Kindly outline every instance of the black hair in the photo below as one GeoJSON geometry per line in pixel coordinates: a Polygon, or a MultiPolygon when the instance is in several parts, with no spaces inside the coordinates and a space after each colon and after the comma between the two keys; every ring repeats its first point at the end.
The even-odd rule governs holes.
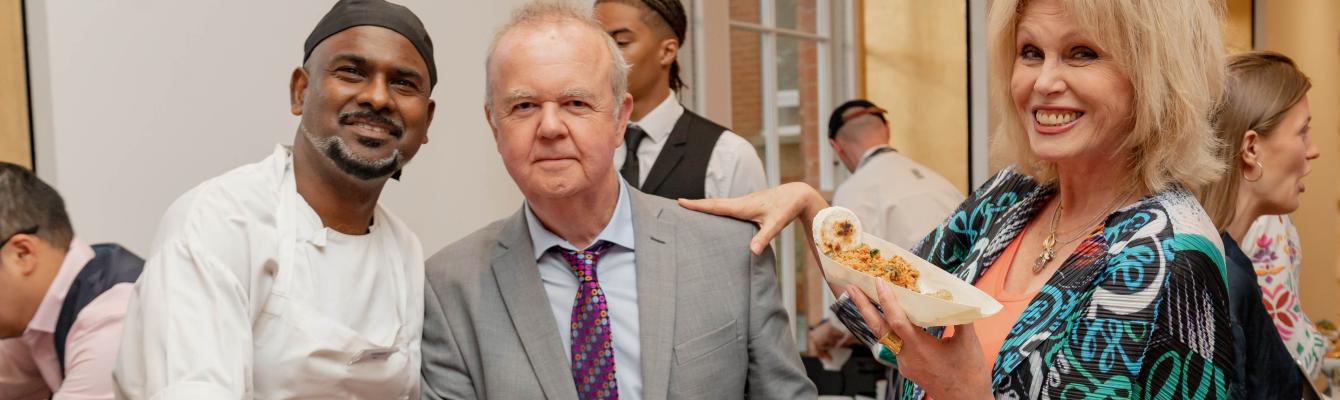
{"type": "Polygon", "coordinates": [[[68,250],[74,234],[63,200],[56,190],[41,180],[32,172],[26,168],[12,163],[0,162],[0,234],[2,239],[26,229],[37,228],[35,235],[57,249],[68,250]]]}
{"type": "MultiPolygon", "coordinates": [[[[654,29],[661,29],[674,35],[682,49],[686,41],[687,28],[688,22],[685,10],[680,0],[596,0],[595,4],[608,3],[618,3],[637,7],[643,11],[643,22],[654,29]]],[[[687,86],[680,76],[680,67],[676,59],[670,66],[669,87],[678,92],[687,86]]]]}

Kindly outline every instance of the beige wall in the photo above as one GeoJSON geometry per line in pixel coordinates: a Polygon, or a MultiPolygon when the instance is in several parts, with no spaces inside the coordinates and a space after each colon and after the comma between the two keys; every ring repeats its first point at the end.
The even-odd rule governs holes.
{"type": "Polygon", "coordinates": [[[0,161],[15,163],[31,168],[32,166],[24,52],[22,14],[20,0],[0,0],[0,161]]]}
{"type": "Polygon", "coordinates": [[[1306,180],[1307,189],[1302,198],[1302,207],[1293,215],[1302,240],[1303,265],[1301,273],[1302,307],[1314,320],[1324,318],[1340,322],[1340,301],[1336,298],[1340,290],[1340,233],[1340,190],[1340,113],[1340,46],[1336,40],[1340,35],[1340,3],[1330,0],[1269,0],[1264,2],[1264,13],[1260,22],[1264,24],[1264,49],[1282,52],[1295,59],[1312,80],[1313,88],[1308,95],[1312,113],[1311,138],[1321,151],[1321,158],[1312,163],[1312,172],[1306,180]]]}
{"type": "Polygon", "coordinates": [[[1225,46],[1230,54],[1251,50],[1253,46],[1252,40],[1253,0],[1226,0],[1225,5],[1226,16],[1223,28],[1225,46]]]}
{"type": "Polygon", "coordinates": [[[905,155],[937,171],[964,192],[968,191],[968,130],[966,5],[964,1],[884,0],[864,2],[864,87],[867,98],[889,111],[892,145],[905,155]]]}

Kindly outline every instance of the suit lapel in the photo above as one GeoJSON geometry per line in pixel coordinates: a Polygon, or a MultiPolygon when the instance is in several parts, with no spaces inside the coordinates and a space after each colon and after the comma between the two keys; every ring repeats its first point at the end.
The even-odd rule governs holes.
{"type": "Polygon", "coordinates": [[[685,156],[686,148],[688,143],[690,130],[689,119],[681,116],[667,138],[667,142],[658,156],[641,187],[642,192],[655,193],[685,156]]]}
{"type": "Polygon", "coordinates": [[[661,216],[665,210],[652,204],[650,196],[636,190],[629,190],[636,240],[635,251],[639,317],[641,367],[643,384],[643,398],[650,400],[665,399],[668,395],[668,381],[670,373],[674,339],[673,335],[676,312],[676,269],[675,226],[661,216]]]}
{"type": "Polygon", "coordinates": [[[533,256],[533,249],[523,210],[515,214],[500,233],[498,243],[492,254],[492,269],[506,309],[546,398],[555,399],[576,399],[577,395],[570,370],[570,363],[564,351],[545,290],[539,276],[538,266],[533,256]]]}

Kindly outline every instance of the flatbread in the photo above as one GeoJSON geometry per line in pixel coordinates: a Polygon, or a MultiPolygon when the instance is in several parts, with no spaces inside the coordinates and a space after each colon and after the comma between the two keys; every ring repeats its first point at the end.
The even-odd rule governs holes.
{"type": "Polygon", "coordinates": [[[820,248],[824,253],[830,256],[844,250],[854,249],[862,244],[863,230],[859,219],[851,210],[840,207],[829,207],[818,213],[812,226],[812,233],[820,248]]]}

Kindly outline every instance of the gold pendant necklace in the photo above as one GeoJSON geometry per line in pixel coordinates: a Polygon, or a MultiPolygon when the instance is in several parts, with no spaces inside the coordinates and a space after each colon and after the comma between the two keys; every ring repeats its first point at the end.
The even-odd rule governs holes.
{"type": "Polygon", "coordinates": [[[1032,271],[1036,274],[1040,272],[1055,256],[1054,247],[1056,243],[1054,228],[1043,241],[1043,249],[1034,263],[1032,271]]]}
{"type": "MultiPolygon", "coordinates": [[[[1050,222],[1049,233],[1042,243],[1043,248],[1034,263],[1032,270],[1034,274],[1040,273],[1056,257],[1057,239],[1057,224],[1059,219],[1059,215],[1063,207],[1059,203],[1053,214],[1050,222]]],[[[1121,196],[1117,197],[1105,212],[1098,214],[1095,218],[1084,225],[1087,227],[1097,222],[1098,218],[1115,211],[1116,207],[1120,204],[1132,194],[1134,190],[1129,190],[1121,196]]],[[[1060,244],[1063,247],[1085,236],[1082,230],[1080,234],[1060,244]]]]}

